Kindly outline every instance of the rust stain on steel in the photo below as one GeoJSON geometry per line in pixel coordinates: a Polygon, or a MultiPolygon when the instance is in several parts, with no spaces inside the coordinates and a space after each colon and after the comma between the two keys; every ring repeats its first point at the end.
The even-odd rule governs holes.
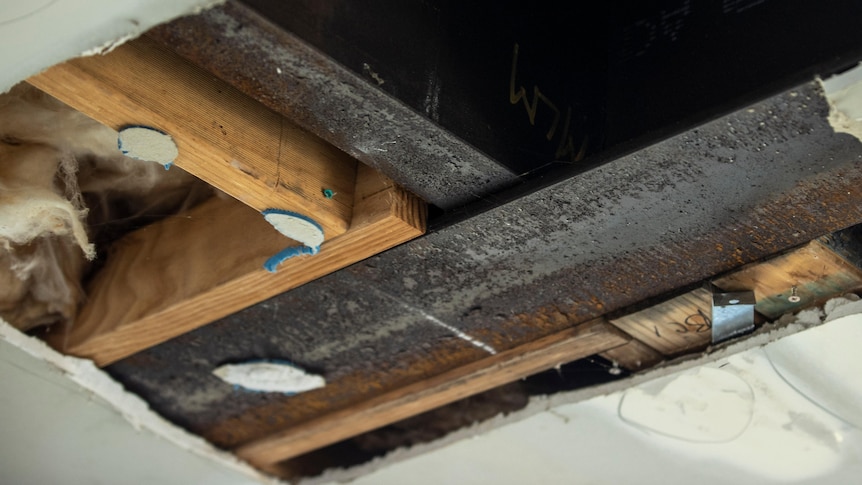
{"type": "Polygon", "coordinates": [[[150,30],[147,35],[296,123],[364,163],[374,167],[428,202],[444,208],[456,207],[472,201],[477,193],[489,193],[513,184],[518,178],[511,172],[404,105],[378,90],[293,35],[272,24],[247,7],[235,2],[228,2],[197,15],[184,17],[150,30]]]}

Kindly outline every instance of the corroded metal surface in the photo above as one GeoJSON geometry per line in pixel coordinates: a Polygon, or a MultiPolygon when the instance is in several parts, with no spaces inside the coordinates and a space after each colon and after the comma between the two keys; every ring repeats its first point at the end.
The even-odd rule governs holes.
{"type": "Polygon", "coordinates": [[[813,83],[785,93],[602,166],[396,248],[113,365],[108,371],[147,399],[157,411],[224,447],[233,447],[326,412],[482,357],[489,347],[500,351],[609,312],[626,312],[626,308],[862,221],[862,144],[851,136],[835,134],[825,120],[828,107],[813,83]],[[209,374],[219,364],[257,358],[288,359],[327,377],[327,387],[292,397],[235,391],[209,374]]]}
{"type": "Polygon", "coordinates": [[[387,95],[289,33],[274,26],[244,6],[229,2],[199,15],[183,18],[149,31],[148,35],[268,106],[363,162],[374,167],[429,202],[443,208],[454,207],[473,201],[477,194],[491,193],[513,183],[518,178],[508,170],[393,98],[387,95]]]}

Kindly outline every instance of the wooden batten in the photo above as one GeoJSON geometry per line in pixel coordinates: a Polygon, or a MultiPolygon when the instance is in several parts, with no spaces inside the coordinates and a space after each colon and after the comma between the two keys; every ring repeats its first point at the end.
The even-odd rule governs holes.
{"type": "Polygon", "coordinates": [[[172,338],[416,237],[424,233],[426,212],[424,202],[397,186],[384,176],[363,165],[358,172],[354,222],[349,231],[324,243],[319,254],[292,258],[282,263],[275,274],[263,270],[263,261],[292,243],[272,228],[259,213],[232,199],[215,198],[184,214],[169,218],[131,233],[116,244],[104,267],[96,276],[88,289],[88,299],[74,324],[54,329],[47,339],[52,346],[67,353],[92,359],[102,366],[172,338]]]}
{"type": "Polygon", "coordinates": [[[815,240],[799,248],[761,263],[752,264],[714,281],[715,286],[725,291],[754,290],[757,301],[755,310],[770,319],[775,319],[786,313],[801,309],[835,296],[862,288],[862,271],[858,268],[837,254],[820,241],[815,240]],[[794,286],[799,301],[792,298],[794,286]]]}
{"type": "Polygon", "coordinates": [[[603,320],[598,319],[448,371],[431,378],[396,389],[355,405],[316,418],[302,424],[240,447],[234,453],[260,468],[277,472],[277,463],[316,449],[401,420],[438,407],[551,368],[555,366],[602,352],[625,344],[631,339],[603,320]]]}
{"type": "Polygon", "coordinates": [[[356,160],[295,125],[234,88],[147,38],[140,38],[119,46],[109,54],[78,58],[56,66],[27,80],[33,85],[90,117],[114,129],[140,125],[155,128],[172,136],[180,152],[174,164],[257,210],[281,209],[303,214],[323,226],[327,240],[348,230],[353,210],[356,160]],[[327,188],[337,195],[327,199],[323,193],[327,188]]]}
{"type": "Polygon", "coordinates": [[[681,295],[646,309],[609,321],[614,325],[642,343],[666,356],[672,356],[691,351],[699,350],[708,346],[711,341],[711,293],[705,289],[697,290],[681,295]]]}
{"type": "Polygon", "coordinates": [[[633,339],[626,344],[598,354],[603,358],[607,359],[625,369],[633,372],[648,369],[660,363],[664,360],[664,356],[655,350],[638,340],[633,339]]]}

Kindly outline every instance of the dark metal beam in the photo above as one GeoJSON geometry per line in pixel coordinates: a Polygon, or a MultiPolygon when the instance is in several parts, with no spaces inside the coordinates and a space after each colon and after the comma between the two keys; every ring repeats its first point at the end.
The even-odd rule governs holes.
{"type": "Polygon", "coordinates": [[[230,2],[200,14],[184,18],[151,30],[148,35],[253,97],[366,164],[371,165],[430,203],[445,208],[456,207],[474,201],[479,195],[494,192],[514,183],[518,178],[505,168],[399,101],[384,93],[292,34],[277,27],[244,6],[230,2]]]}
{"type": "Polygon", "coordinates": [[[699,283],[715,275],[862,221],[862,144],[853,137],[835,133],[826,121],[828,107],[817,85],[806,84],[547,188],[379,255],[109,367],[108,371],[147,399],[157,411],[222,446],[235,447],[321,415],[483,358],[490,348],[498,352],[643,301],[699,283]],[[285,358],[327,376],[326,388],[292,397],[235,391],[209,374],[221,363],[256,358],[285,358]]]}
{"type": "Polygon", "coordinates": [[[375,0],[355,2],[244,0],[160,27],[149,35],[362,161],[377,168],[433,204],[458,211],[435,225],[452,223],[594,167],[632,151],[813,78],[853,65],[862,55],[862,33],[854,23],[862,14],[862,3],[851,0],[765,2],[761,0],[683,0],[583,2],[575,6],[562,0],[452,3],[447,0],[375,0]]]}

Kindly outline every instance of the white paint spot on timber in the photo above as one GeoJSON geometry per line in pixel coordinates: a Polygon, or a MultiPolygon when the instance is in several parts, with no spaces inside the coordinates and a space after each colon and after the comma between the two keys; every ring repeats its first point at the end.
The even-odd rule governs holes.
{"type": "Polygon", "coordinates": [[[137,126],[122,129],[119,133],[118,144],[120,150],[126,155],[134,159],[154,162],[169,166],[179,155],[177,146],[171,136],[153,128],[137,126]]]}
{"type": "Polygon", "coordinates": [[[268,210],[263,213],[266,220],[276,228],[279,232],[288,237],[297,241],[310,248],[319,248],[324,241],[324,233],[321,227],[311,220],[300,215],[278,210],[268,210]]]}
{"type": "Polygon", "coordinates": [[[229,384],[240,386],[248,390],[264,392],[279,392],[293,394],[304,392],[325,386],[325,379],[319,375],[309,374],[303,370],[287,362],[269,362],[261,361],[238,364],[230,364],[221,366],[213,371],[213,374],[229,384]]]}
{"type": "Polygon", "coordinates": [[[81,53],[82,57],[97,55],[104,55],[109,53],[119,46],[139,36],[140,32],[131,32],[133,33],[128,33],[116,39],[107,42],[99,46],[87,50],[81,53]]]}

